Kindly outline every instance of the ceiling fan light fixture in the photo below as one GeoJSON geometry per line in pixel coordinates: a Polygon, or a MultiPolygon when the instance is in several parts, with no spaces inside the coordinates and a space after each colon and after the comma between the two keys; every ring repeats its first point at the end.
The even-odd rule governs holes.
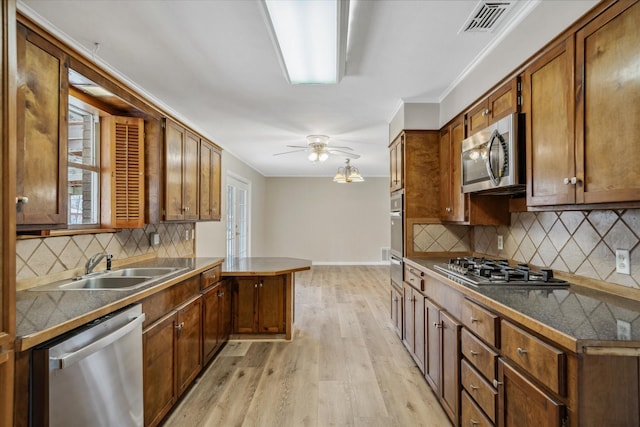
{"type": "Polygon", "coordinates": [[[334,182],[339,183],[362,182],[365,180],[361,175],[356,167],[350,165],[350,159],[347,158],[345,162],[347,164],[343,167],[339,167],[337,172],[333,179],[334,182]]]}
{"type": "Polygon", "coordinates": [[[319,161],[322,162],[326,161],[328,159],[329,155],[324,149],[319,155],[318,158],[319,161]]]}
{"type": "Polygon", "coordinates": [[[317,152],[314,150],[309,154],[308,159],[309,161],[314,162],[318,161],[319,157],[317,152]]]}

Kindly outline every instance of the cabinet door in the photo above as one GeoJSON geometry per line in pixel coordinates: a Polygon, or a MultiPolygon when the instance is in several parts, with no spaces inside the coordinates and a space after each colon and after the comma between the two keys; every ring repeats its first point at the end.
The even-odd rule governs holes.
{"type": "Polygon", "coordinates": [[[199,296],[177,309],[177,365],[178,397],[182,394],[201,370],[202,366],[202,325],[201,321],[202,305],[202,298],[199,296]]]}
{"type": "Polygon", "coordinates": [[[412,288],[407,284],[403,284],[404,311],[403,316],[403,342],[406,348],[413,354],[414,348],[415,333],[414,329],[415,313],[414,314],[415,307],[413,297],[412,288]]]}
{"type": "Polygon", "coordinates": [[[556,401],[506,363],[503,359],[499,359],[498,366],[499,396],[499,407],[498,425],[502,427],[516,426],[521,427],[532,427],[545,426],[550,427],[563,425],[565,406],[556,401]]]}
{"type": "Polygon", "coordinates": [[[462,116],[457,119],[441,133],[440,149],[441,173],[441,219],[446,221],[461,222],[466,221],[467,209],[466,202],[467,198],[461,189],[461,145],[464,138],[464,119],[462,116]]]}
{"type": "Polygon", "coordinates": [[[466,113],[468,130],[468,134],[471,135],[488,126],[489,122],[489,114],[488,101],[489,100],[485,99],[466,113]]]}
{"type": "Polygon", "coordinates": [[[506,83],[491,94],[488,98],[487,104],[488,108],[488,123],[491,124],[504,117],[510,114],[518,112],[519,108],[518,98],[519,96],[519,86],[520,82],[518,76],[506,83]]]}
{"type": "Polygon", "coordinates": [[[0,426],[13,426],[13,408],[14,374],[14,355],[13,351],[7,351],[5,352],[0,352],[0,426]]]}
{"type": "Polygon", "coordinates": [[[16,222],[18,226],[27,225],[35,225],[39,228],[65,227],[67,222],[67,128],[68,90],[68,65],[66,55],[61,51],[23,26],[18,23],[17,40],[17,63],[18,71],[17,94],[17,139],[16,196],[28,198],[16,206],[16,222]]]}
{"type": "Polygon", "coordinates": [[[640,22],[640,4],[636,2],[618,2],[580,30],[576,35],[577,81],[578,90],[576,122],[576,202],[581,203],[640,201],[640,152],[636,149],[640,127],[640,73],[638,62],[638,47],[640,43],[640,32],[637,27],[640,22]]]}
{"type": "Polygon", "coordinates": [[[233,329],[235,333],[251,333],[255,331],[256,326],[256,314],[255,309],[257,301],[257,296],[258,278],[252,277],[246,278],[238,278],[234,286],[233,305],[234,303],[234,324],[233,329]]]}
{"type": "Polygon", "coordinates": [[[220,152],[216,150],[213,146],[203,141],[200,148],[200,194],[199,198],[200,208],[200,220],[220,220],[221,215],[220,210],[221,160],[220,152]]]}
{"type": "Polygon", "coordinates": [[[187,131],[186,135],[183,156],[183,167],[184,217],[185,220],[199,220],[199,202],[198,204],[199,188],[198,184],[199,176],[199,159],[200,139],[187,131]]]}
{"type": "Polygon", "coordinates": [[[441,346],[441,338],[440,329],[443,327],[440,319],[440,308],[434,304],[429,299],[425,299],[425,306],[426,342],[426,357],[425,376],[432,389],[438,394],[440,389],[440,382],[441,346]]]}
{"type": "Polygon", "coordinates": [[[421,371],[424,373],[425,357],[425,300],[424,296],[415,290],[413,290],[414,308],[414,357],[421,371]]]}
{"type": "Polygon", "coordinates": [[[219,344],[220,306],[220,300],[219,293],[221,292],[222,284],[218,284],[205,291],[202,295],[203,311],[203,319],[202,323],[203,331],[203,358],[205,364],[211,359],[219,344]]]}
{"type": "Polygon", "coordinates": [[[258,333],[284,333],[284,305],[285,291],[283,278],[278,275],[273,277],[264,277],[260,279],[259,287],[258,306],[258,333]]]}
{"type": "Polygon", "coordinates": [[[390,302],[391,308],[391,318],[394,329],[397,335],[402,339],[402,308],[403,298],[396,288],[392,287],[390,293],[391,298],[390,302]]]}
{"type": "Polygon", "coordinates": [[[143,336],[143,373],[144,395],[144,426],[157,426],[164,416],[170,409],[177,399],[176,375],[175,374],[176,349],[175,342],[177,313],[173,312],[160,320],[144,331],[143,336]]]}
{"type": "Polygon", "coordinates": [[[101,124],[101,195],[101,225],[116,228],[144,228],[144,222],[144,122],[142,118],[107,116],[102,119],[101,124]]]}
{"type": "Polygon", "coordinates": [[[183,183],[183,154],[186,136],[185,130],[180,126],[168,120],[165,123],[165,164],[164,217],[165,220],[180,220],[184,219],[183,183]]]}
{"type": "Polygon", "coordinates": [[[219,295],[219,327],[218,342],[221,343],[227,342],[232,330],[231,290],[231,284],[230,280],[226,280],[221,283],[219,295]]]}
{"type": "Polygon", "coordinates": [[[443,407],[451,420],[456,425],[459,412],[460,380],[459,370],[460,364],[460,334],[461,324],[458,322],[446,312],[442,311],[440,313],[442,339],[441,360],[441,367],[442,371],[441,380],[441,399],[443,407]]]}
{"type": "Polygon", "coordinates": [[[575,176],[574,151],[574,98],[573,94],[574,68],[574,45],[573,38],[569,37],[550,50],[526,69],[523,80],[524,89],[526,125],[527,193],[527,204],[531,206],[546,205],[571,204],[575,202],[575,192],[573,186],[565,184],[565,179],[575,176]]]}
{"type": "Polygon", "coordinates": [[[404,134],[402,134],[396,138],[390,147],[390,191],[392,192],[403,188],[403,166],[404,144],[404,134]]]}

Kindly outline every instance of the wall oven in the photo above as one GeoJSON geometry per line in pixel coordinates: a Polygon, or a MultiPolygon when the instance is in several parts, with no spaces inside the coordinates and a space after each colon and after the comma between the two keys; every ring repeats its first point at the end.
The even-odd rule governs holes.
{"type": "Polygon", "coordinates": [[[466,139],[462,143],[461,169],[462,173],[462,189],[464,193],[481,192],[488,194],[512,194],[526,191],[524,133],[524,114],[511,114],[474,134],[466,139]]]}
{"type": "Polygon", "coordinates": [[[390,207],[390,229],[391,233],[390,264],[390,274],[391,282],[401,288],[403,279],[404,236],[403,213],[403,196],[402,192],[392,193],[390,207]]]}

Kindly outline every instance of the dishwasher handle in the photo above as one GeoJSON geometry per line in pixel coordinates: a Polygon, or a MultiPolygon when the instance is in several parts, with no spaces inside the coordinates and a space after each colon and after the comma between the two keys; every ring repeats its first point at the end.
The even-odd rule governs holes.
{"type": "Polygon", "coordinates": [[[74,352],[67,353],[59,357],[50,357],[49,360],[50,369],[64,369],[100,350],[111,344],[132,331],[145,320],[145,314],[144,313],[132,318],[128,323],[116,330],[106,335],[74,352]]]}

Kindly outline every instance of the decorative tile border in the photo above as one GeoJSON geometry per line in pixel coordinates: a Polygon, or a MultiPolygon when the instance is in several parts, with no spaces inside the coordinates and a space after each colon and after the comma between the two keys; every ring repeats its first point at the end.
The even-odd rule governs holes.
{"type": "Polygon", "coordinates": [[[88,234],[69,236],[60,236],[18,240],[16,244],[16,277],[17,281],[25,280],[58,273],[83,267],[88,259],[95,253],[106,252],[112,254],[115,260],[155,253],[159,257],[185,257],[195,255],[194,240],[184,240],[186,230],[194,230],[194,223],[184,224],[162,224],[148,225],[143,229],[127,229],[112,233],[88,234]],[[161,244],[155,248],[149,244],[149,233],[159,232],[161,244]]]}
{"type": "Polygon", "coordinates": [[[502,257],[536,265],[634,288],[640,288],[640,209],[635,209],[623,210],[572,211],[558,212],[533,212],[513,213],[511,217],[511,226],[475,226],[473,245],[476,252],[502,257]],[[630,251],[631,267],[631,275],[615,273],[615,249],[626,249],[630,251]],[[502,235],[504,240],[504,250],[497,251],[497,235],[502,235]]]}

